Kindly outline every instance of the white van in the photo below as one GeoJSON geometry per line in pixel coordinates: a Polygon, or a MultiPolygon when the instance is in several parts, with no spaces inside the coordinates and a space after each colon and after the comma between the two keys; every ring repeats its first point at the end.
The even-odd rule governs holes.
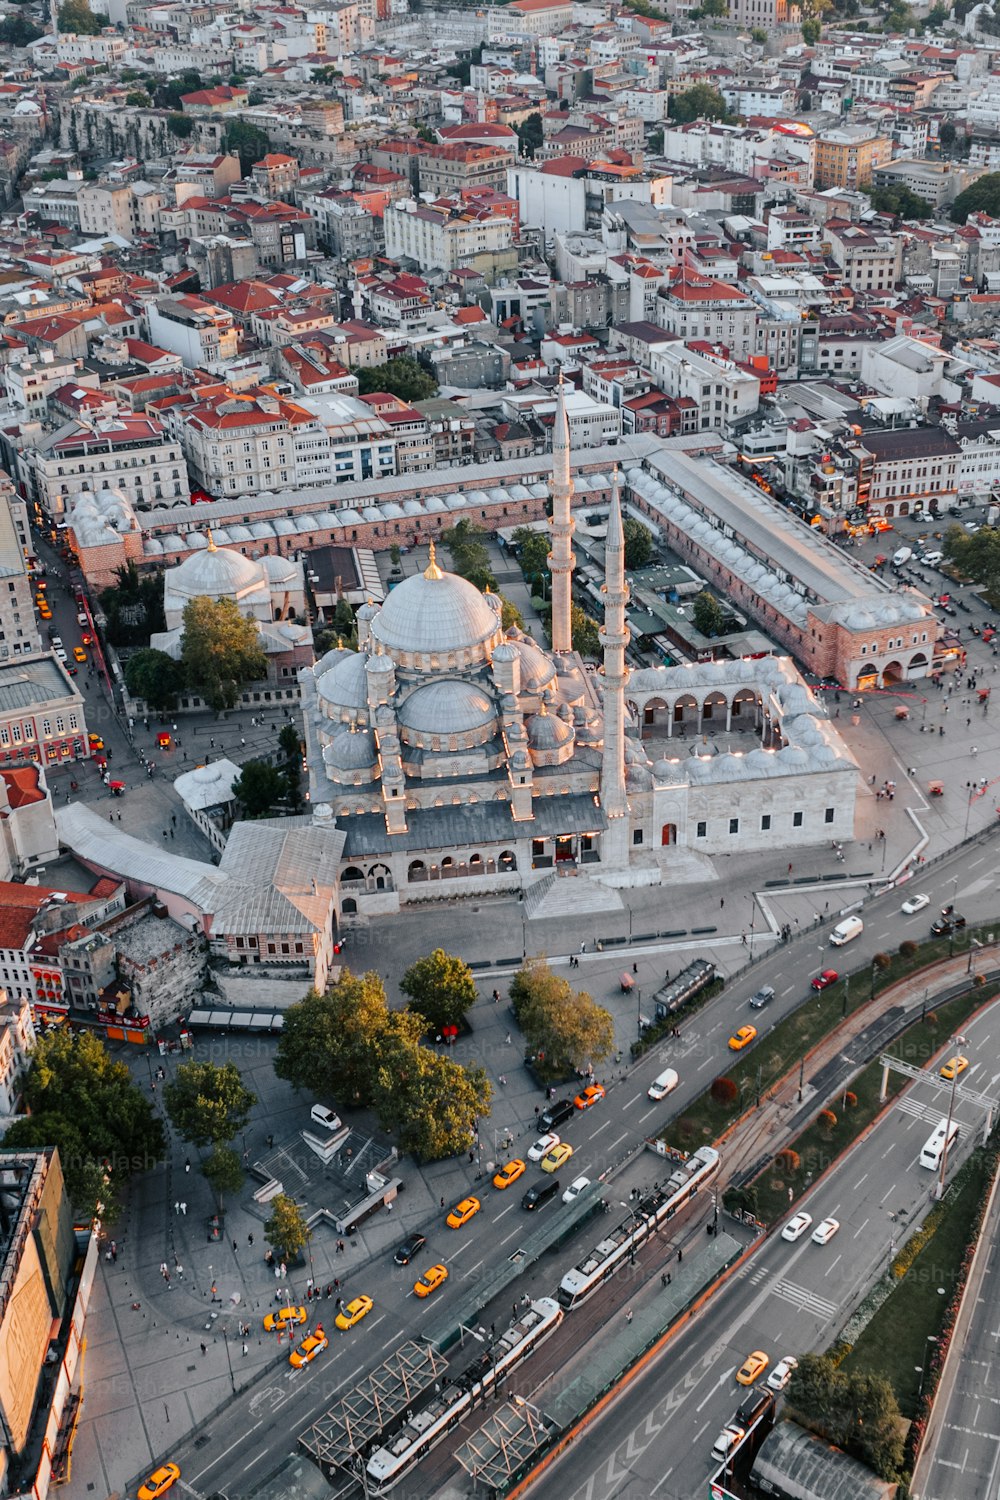
{"type": "Polygon", "coordinates": [[[668,1068],[656,1077],[649,1086],[647,1094],[651,1100],[658,1101],[665,1097],[676,1088],[679,1082],[679,1076],[675,1070],[668,1068]]]}
{"type": "Polygon", "coordinates": [[[855,914],[845,919],[836,926],[830,936],[830,943],[835,946],[841,946],[857,938],[864,929],[863,921],[855,914]]]}
{"type": "Polygon", "coordinates": [[[912,558],[913,554],[912,549],[908,547],[900,547],[893,556],[891,561],[893,567],[898,567],[902,566],[912,558]]]}

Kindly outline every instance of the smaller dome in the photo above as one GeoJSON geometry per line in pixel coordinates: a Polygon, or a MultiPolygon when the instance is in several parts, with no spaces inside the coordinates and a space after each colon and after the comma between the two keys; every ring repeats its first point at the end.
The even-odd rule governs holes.
{"type": "Polygon", "coordinates": [[[395,669],[395,665],[391,658],[384,653],[379,652],[369,656],[366,660],[366,669],[369,675],[384,676],[392,674],[395,669]]]}
{"type": "Polygon", "coordinates": [[[312,669],[313,676],[318,679],[334,667],[337,663],[345,658],[357,654],[342,646],[338,645],[327,652],[315,663],[312,669]]]}
{"type": "Polygon", "coordinates": [[[317,679],[317,692],[320,698],[336,707],[357,709],[367,705],[367,681],[364,656],[359,653],[349,652],[330,670],[317,679]]]}
{"type": "Polygon", "coordinates": [[[572,728],[556,715],[550,714],[544,710],[529,717],[526,724],[527,735],[529,748],[533,751],[541,752],[554,751],[564,746],[574,738],[572,728]]]}
{"type": "Polygon", "coordinates": [[[352,731],[346,730],[335,735],[323,752],[324,763],[329,767],[344,771],[367,770],[377,763],[377,749],[373,733],[369,730],[352,731]]]}
{"type": "Polygon", "coordinates": [[[516,660],[519,654],[515,645],[508,641],[504,641],[492,652],[492,660],[495,662],[510,662],[516,660]]]}
{"type": "Polygon", "coordinates": [[[173,594],[185,594],[191,596],[226,597],[260,585],[264,580],[264,571],[261,565],[228,548],[217,549],[209,534],[208,545],[204,551],[192,554],[168,574],[168,585],[173,594]]]}
{"type": "Polygon", "coordinates": [[[368,598],[364,604],[358,609],[356,617],[358,621],[369,621],[373,619],[378,612],[378,606],[374,603],[372,599],[368,598]]]}
{"type": "Polygon", "coordinates": [[[400,725],[419,734],[439,734],[466,733],[483,728],[492,723],[495,717],[495,708],[490,698],[480,689],[460,679],[444,679],[422,686],[409,695],[399,709],[398,717],[400,725]]]}

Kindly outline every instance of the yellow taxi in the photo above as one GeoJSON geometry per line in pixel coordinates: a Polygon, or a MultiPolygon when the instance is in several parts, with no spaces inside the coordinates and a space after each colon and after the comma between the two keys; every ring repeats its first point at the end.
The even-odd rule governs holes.
{"type": "Polygon", "coordinates": [[[145,1480],[138,1490],[138,1500],[158,1500],[180,1478],[181,1470],[175,1463],[167,1463],[156,1470],[145,1480]]]}
{"type": "Polygon", "coordinates": [[[300,1368],[309,1363],[328,1346],[328,1339],[319,1327],[314,1334],[307,1336],[297,1348],[291,1351],[288,1362],[295,1368],[300,1368]]]}
{"type": "Polygon", "coordinates": [[[560,1142],[552,1148],[542,1159],[540,1165],[542,1171],[550,1173],[555,1171],[571,1158],[573,1154],[573,1147],[566,1142],[560,1142]]]}
{"type": "Polygon", "coordinates": [[[445,1265],[439,1263],[429,1268],[414,1284],[414,1294],[420,1298],[426,1298],[446,1281],[449,1273],[445,1265]]]}
{"type": "Polygon", "coordinates": [[[952,1080],[956,1078],[968,1068],[969,1064],[967,1057],[960,1055],[956,1055],[949,1059],[940,1069],[940,1077],[947,1080],[952,1080]]]}
{"type": "Polygon", "coordinates": [[[575,1098],[574,1103],[577,1110],[586,1110],[605,1098],[606,1091],[603,1085],[597,1084],[590,1084],[575,1098]]]}
{"type": "Polygon", "coordinates": [[[477,1198],[470,1196],[457,1204],[448,1214],[446,1220],[447,1226],[454,1229],[462,1228],[481,1208],[480,1202],[477,1198]]]}
{"type": "Polygon", "coordinates": [[[737,1051],[742,1050],[752,1042],[757,1036],[757,1029],[750,1025],[745,1025],[737,1030],[734,1035],[729,1038],[728,1045],[730,1050],[737,1051]]]}
{"type": "Polygon", "coordinates": [[[373,1306],[373,1299],[365,1294],[353,1299],[336,1315],[335,1324],[342,1331],[346,1331],[357,1325],[371,1310],[373,1306]]]}
{"type": "Polygon", "coordinates": [[[81,647],[78,646],[73,648],[73,658],[79,663],[86,663],[88,659],[86,651],[81,647]]]}
{"type": "Polygon", "coordinates": [[[515,1158],[500,1167],[493,1177],[493,1184],[495,1188],[502,1190],[510,1186],[522,1176],[526,1170],[526,1164],[524,1160],[515,1158]]]}
{"type": "Polygon", "coordinates": [[[52,620],[52,612],[44,598],[38,606],[39,613],[42,619],[48,620],[52,620]]]}
{"type": "Polygon", "coordinates": [[[304,1324],[307,1320],[307,1313],[305,1307],[285,1306],[265,1317],[263,1324],[265,1331],[284,1331],[294,1326],[304,1324]]]}
{"type": "Polygon", "coordinates": [[[758,1350],[750,1353],[736,1374],[736,1379],[739,1384],[748,1386],[753,1384],[769,1365],[769,1357],[765,1352],[758,1350]]]}
{"type": "Polygon", "coordinates": [[[88,734],[88,742],[92,751],[102,751],[106,748],[103,739],[99,734],[93,733],[88,734]]]}

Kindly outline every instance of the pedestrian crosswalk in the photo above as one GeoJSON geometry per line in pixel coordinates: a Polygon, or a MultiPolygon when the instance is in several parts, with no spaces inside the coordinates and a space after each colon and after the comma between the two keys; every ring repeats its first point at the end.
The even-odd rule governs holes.
{"type": "MultiPolygon", "coordinates": [[[[770,1294],[776,1296],[801,1309],[815,1313],[823,1318],[830,1318],[837,1310],[839,1304],[824,1298],[804,1287],[792,1282],[780,1278],[766,1288],[770,1294]]],[[[748,1278],[751,1285],[757,1286],[767,1281],[769,1274],[767,1267],[759,1265],[748,1278]]]]}
{"type": "Polygon", "coordinates": [[[940,1122],[946,1113],[946,1109],[940,1105],[924,1104],[914,1097],[911,1092],[896,1101],[896,1108],[901,1112],[934,1126],[940,1122]]]}

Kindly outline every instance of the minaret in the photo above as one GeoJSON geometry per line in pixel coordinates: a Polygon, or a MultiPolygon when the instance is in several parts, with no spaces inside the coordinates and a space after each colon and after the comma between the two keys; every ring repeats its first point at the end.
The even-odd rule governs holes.
{"type": "Polygon", "coordinates": [[[629,822],[625,780],[625,690],[630,674],[625,662],[625,653],[630,637],[625,615],[630,593],[625,580],[625,547],[618,476],[616,469],[608,522],[605,555],[605,614],[600,633],[604,649],[604,742],[601,776],[601,803],[609,823],[602,840],[602,865],[612,868],[626,868],[629,860],[629,822]]]}
{"type": "Polygon", "coordinates": [[[572,648],[571,614],[572,576],[575,559],[571,544],[574,527],[571,511],[573,487],[570,465],[570,438],[562,375],[560,371],[555,422],[553,431],[552,512],[550,523],[552,547],[548,557],[548,564],[551,576],[551,634],[552,650],[556,653],[569,652],[572,648]]]}

